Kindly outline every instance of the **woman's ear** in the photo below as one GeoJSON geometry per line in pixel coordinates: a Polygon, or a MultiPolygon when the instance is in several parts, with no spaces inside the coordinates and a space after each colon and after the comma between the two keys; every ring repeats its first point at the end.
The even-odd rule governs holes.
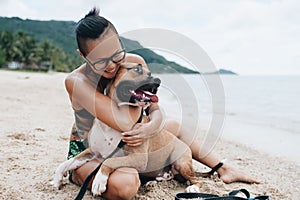
{"type": "Polygon", "coordinates": [[[81,57],[84,57],[82,53],[78,48],[76,51],[81,57]]]}

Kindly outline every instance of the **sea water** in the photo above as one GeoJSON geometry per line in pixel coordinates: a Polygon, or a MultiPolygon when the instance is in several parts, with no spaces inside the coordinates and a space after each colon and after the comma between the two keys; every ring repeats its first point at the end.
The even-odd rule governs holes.
{"type": "MultiPolygon", "coordinates": [[[[300,106],[298,105],[300,101],[300,76],[260,76],[208,75],[204,76],[198,75],[175,75],[159,75],[162,80],[162,86],[159,91],[159,95],[161,103],[161,107],[167,107],[166,113],[171,113],[172,116],[177,115],[181,119],[186,115],[190,115],[189,120],[194,120],[195,118],[206,119],[205,123],[212,123],[212,119],[214,115],[224,116],[224,123],[221,132],[226,139],[234,140],[255,148],[272,154],[278,156],[282,156],[300,163],[300,150],[299,146],[300,140],[300,106]],[[191,103],[189,99],[194,99],[191,103]]],[[[202,129],[209,129],[211,124],[202,125],[202,129]]]]}
{"type": "Polygon", "coordinates": [[[285,130],[291,133],[300,134],[300,106],[297,105],[300,103],[300,77],[296,76],[222,76],[223,83],[225,88],[227,111],[238,115],[249,123],[255,123],[253,124],[268,126],[272,128],[285,130]]]}

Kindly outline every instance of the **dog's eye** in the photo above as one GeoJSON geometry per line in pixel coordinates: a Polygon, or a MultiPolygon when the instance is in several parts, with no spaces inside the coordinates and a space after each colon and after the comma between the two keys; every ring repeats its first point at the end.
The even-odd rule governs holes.
{"type": "Polygon", "coordinates": [[[143,72],[142,65],[136,65],[138,66],[134,67],[134,71],[140,74],[144,73],[143,72]]]}

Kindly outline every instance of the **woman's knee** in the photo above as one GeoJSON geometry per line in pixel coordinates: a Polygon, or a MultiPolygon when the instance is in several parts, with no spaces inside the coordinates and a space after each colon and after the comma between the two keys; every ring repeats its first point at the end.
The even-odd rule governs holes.
{"type": "Polygon", "coordinates": [[[120,187],[119,191],[119,195],[120,199],[131,199],[136,195],[140,185],[140,181],[138,177],[138,175],[136,178],[136,176],[129,179],[125,182],[125,180],[123,185],[122,183],[122,187],[120,187]]]}
{"type": "Polygon", "coordinates": [[[173,119],[169,119],[167,120],[166,120],[164,128],[168,131],[172,133],[174,135],[178,137],[182,136],[181,135],[181,130],[180,132],[181,127],[181,123],[177,120],[173,119]]]}
{"type": "Polygon", "coordinates": [[[111,175],[109,178],[108,187],[109,193],[113,195],[115,197],[111,199],[132,199],[136,194],[138,190],[140,185],[140,181],[139,176],[137,170],[136,170],[132,168],[122,168],[117,170],[113,173],[111,175]]]}

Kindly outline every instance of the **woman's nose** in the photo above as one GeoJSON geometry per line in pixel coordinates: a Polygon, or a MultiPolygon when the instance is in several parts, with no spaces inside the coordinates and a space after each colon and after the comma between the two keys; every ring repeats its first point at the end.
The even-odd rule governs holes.
{"type": "Polygon", "coordinates": [[[109,71],[115,68],[119,65],[119,63],[115,63],[111,61],[110,61],[108,65],[105,69],[107,71],[109,71]]]}

